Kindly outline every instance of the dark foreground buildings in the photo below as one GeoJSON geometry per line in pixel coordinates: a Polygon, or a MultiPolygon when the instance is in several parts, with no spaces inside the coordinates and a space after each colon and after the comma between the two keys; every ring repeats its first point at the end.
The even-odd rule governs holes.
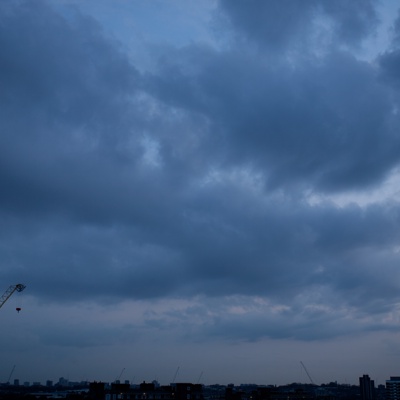
{"type": "Polygon", "coordinates": [[[201,384],[182,383],[178,383],[167,386],[157,386],[153,383],[146,383],[144,382],[137,387],[131,387],[129,384],[113,383],[110,389],[106,389],[104,383],[97,383],[95,382],[90,384],[89,391],[90,398],[96,399],[115,400],[119,399],[142,400],[203,400],[203,388],[201,384]]]}
{"type": "Polygon", "coordinates": [[[204,400],[203,393],[203,386],[199,384],[185,383],[178,383],[167,386],[161,386],[144,382],[139,385],[131,385],[128,383],[113,383],[109,385],[103,382],[93,382],[89,384],[71,387],[53,386],[55,387],[44,387],[34,386],[30,387],[10,385],[3,385],[0,389],[0,400],[17,400],[22,399],[26,400],[41,399],[60,399],[62,398],[74,400],[123,400],[127,399],[132,400],[204,400]]]}
{"type": "Polygon", "coordinates": [[[111,384],[100,382],[90,382],[72,383],[61,379],[55,386],[49,381],[43,386],[38,383],[30,386],[28,383],[20,386],[18,381],[12,385],[8,384],[0,385],[0,400],[68,399],[73,400],[400,400],[400,377],[392,377],[386,381],[386,386],[380,385],[375,389],[374,381],[370,379],[368,375],[363,375],[359,380],[360,385],[345,385],[335,382],[319,385],[294,383],[282,386],[249,384],[243,385],[206,385],[187,383],[175,383],[165,386],[160,386],[158,382],[148,383],[144,382],[139,385],[132,385],[127,381],[123,383],[116,382],[111,384]]]}

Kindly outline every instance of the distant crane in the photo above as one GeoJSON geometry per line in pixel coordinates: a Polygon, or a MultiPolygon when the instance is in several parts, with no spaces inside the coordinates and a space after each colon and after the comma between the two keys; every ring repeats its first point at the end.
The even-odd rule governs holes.
{"type": "Polygon", "coordinates": [[[120,380],[125,369],[125,367],[124,367],[119,375],[119,377],[118,375],[115,381],[119,381],[120,380]]]}
{"type": "Polygon", "coordinates": [[[177,377],[179,370],[180,367],[178,366],[173,379],[172,383],[175,383],[175,381],[177,377]]]}
{"type": "Polygon", "coordinates": [[[203,371],[201,371],[200,375],[197,381],[197,384],[199,384],[201,379],[203,375],[203,371]]]}
{"type": "MultiPolygon", "coordinates": [[[[15,291],[20,292],[22,292],[26,287],[25,285],[21,284],[17,284],[15,285],[11,285],[0,298],[0,309],[4,304],[11,296],[15,291]]],[[[19,312],[21,309],[22,308],[18,307],[15,309],[19,312]]]]}
{"type": "Polygon", "coordinates": [[[315,384],[312,379],[310,375],[302,361],[300,361],[300,363],[304,369],[307,375],[310,380],[310,381],[314,386],[315,384]]]}
{"type": "Polygon", "coordinates": [[[11,380],[11,378],[16,367],[16,365],[14,365],[9,375],[7,382],[9,384],[11,380]]]}

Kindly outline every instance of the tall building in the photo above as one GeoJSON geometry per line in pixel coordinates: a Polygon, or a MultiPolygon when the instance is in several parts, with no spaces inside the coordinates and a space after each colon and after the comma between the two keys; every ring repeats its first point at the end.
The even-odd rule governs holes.
{"type": "Polygon", "coordinates": [[[390,377],[390,380],[386,380],[386,399],[389,400],[400,400],[400,377],[396,376],[394,377],[390,377]]]}
{"type": "Polygon", "coordinates": [[[361,400],[374,400],[375,398],[375,389],[374,380],[370,379],[369,375],[363,375],[363,376],[359,378],[360,390],[361,400]]]}

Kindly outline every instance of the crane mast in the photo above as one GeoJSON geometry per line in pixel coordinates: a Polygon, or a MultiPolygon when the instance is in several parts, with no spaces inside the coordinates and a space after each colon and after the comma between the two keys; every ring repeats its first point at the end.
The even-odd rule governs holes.
{"type": "Polygon", "coordinates": [[[0,298],[0,309],[4,304],[11,296],[15,291],[20,292],[22,292],[25,288],[26,286],[22,284],[18,284],[14,285],[11,285],[0,298]]]}

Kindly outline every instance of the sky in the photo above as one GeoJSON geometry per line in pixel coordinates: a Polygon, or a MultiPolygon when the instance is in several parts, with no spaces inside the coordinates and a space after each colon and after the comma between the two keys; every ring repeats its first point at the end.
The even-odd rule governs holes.
{"type": "Polygon", "coordinates": [[[315,383],[358,383],[358,377],[366,373],[379,384],[399,374],[400,324],[400,18],[396,0],[343,0],[8,0],[0,1],[0,292],[17,283],[26,284],[24,292],[14,294],[0,310],[0,383],[18,377],[21,382],[66,379],[73,381],[129,379],[133,384],[156,379],[163,385],[172,382],[285,384],[295,382],[309,383],[302,361],[315,383]]]}

